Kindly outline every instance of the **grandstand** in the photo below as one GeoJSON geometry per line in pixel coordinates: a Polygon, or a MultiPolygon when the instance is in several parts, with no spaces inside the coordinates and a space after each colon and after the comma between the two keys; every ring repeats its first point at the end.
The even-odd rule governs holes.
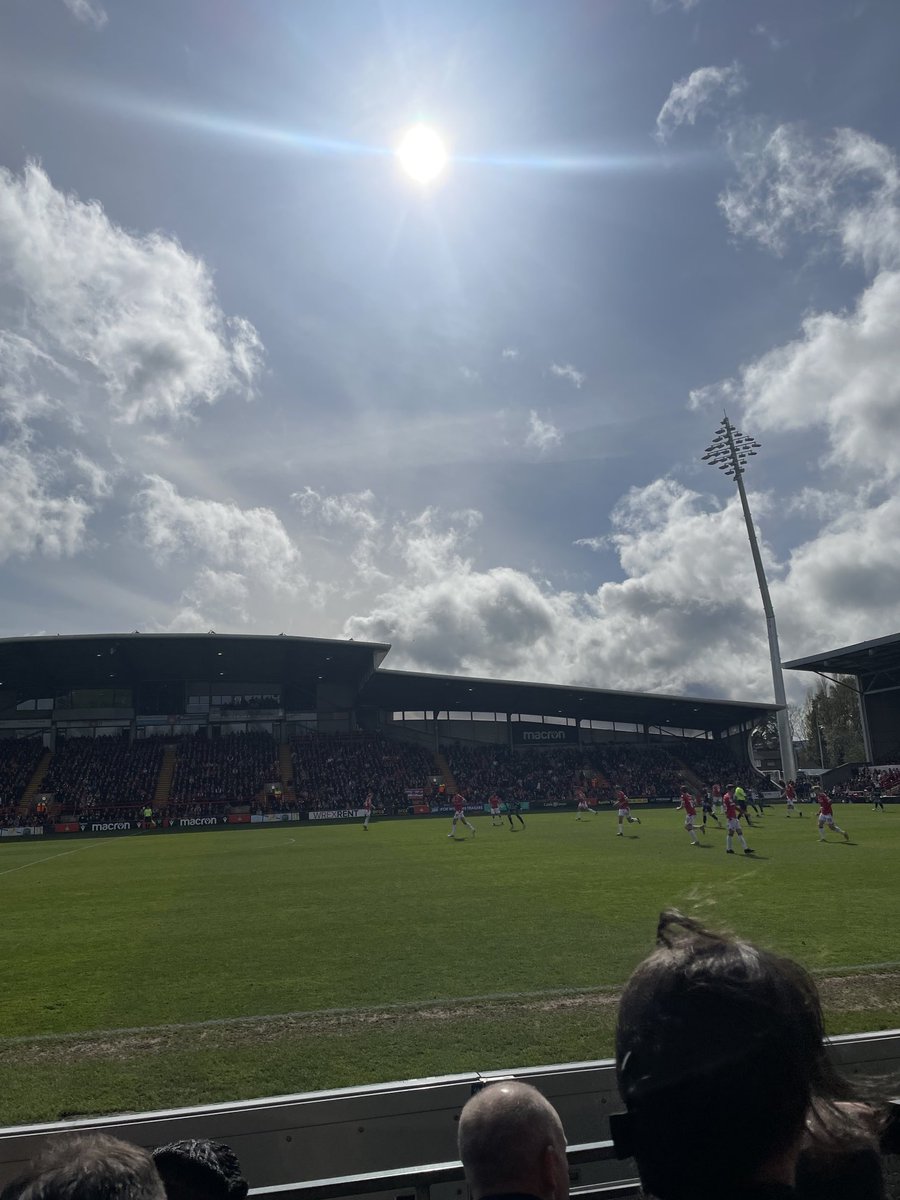
{"type": "MultiPolygon", "coordinates": [[[[414,818],[447,811],[447,791],[460,788],[476,808],[495,790],[534,809],[571,808],[576,788],[601,805],[621,786],[635,799],[667,801],[682,783],[762,782],[748,760],[748,734],[773,711],[771,705],[386,670],[384,645],[299,638],[132,634],[0,641],[0,817],[10,837],[100,834],[148,827],[150,839],[122,841],[113,849],[155,855],[144,865],[162,909],[166,947],[174,955],[179,934],[194,946],[190,906],[168,911],[165,877],[153,873],[172,845],[189,849],[204,838],[160,844],[154,834],[199,825],[261,828],[268,820],[338,820],[355,815],[364,791],[374,791],[381,812],[414,818]]],[[[452,1146],[458,1110],[473,1090],[506,1072],[467,1070],[457,1075],[121,1116],[81,1117],[0,1131],[0,1182],[11,1177],[40,1140],[78,1130],[104,1128],[148,1146],[185,1136],[209,1136],[235,1145],[256,1187],[271,1186],[271,1195],[352,1197],[460,1194],[463,1179],[452,1146]]],[[[636,1195],[635,1165],[615,1160],[609,1140],[609,1114],[620,1106],[609,1061],[517,1069],[515,1076],[534,1081],[563,1113],[572,1143],[570,1163],[581,1194],[636,1195]]],[[[290,891],[275,891],[275,856],[250,880],[235,869],[264,838],[241,844],[241,854],[217,837],[208,840],[227,850],[212,893],[224,911],[226,898],[266,891],[256,919],[261,941],[315,924],[313,917],[297,920],[292,900],[307,873],[313,882],[337,867],[298,855],[305,871],[283,876],[290,891]]],[[[453,881],[427,863],[421,893],[385,893],[384,859],[373,855],[365,900],[402,942],[414,932],[407,915],[432,904],[442,951],[447,913],[468,932],[453,881]]],[[[851,1074],[894,1065],[900,1055],[897,1031],[838,1039],[831,1051],[851,1074]]],[[[188,1055],[220,1026],[229,1031],[241,1004],[233,1000],[184,1030],[188,1055]]],[[[594,853],[591,829],[549,818],[574,834],[562,878],[574,880],[594,853]]],[[[292,940],[269,964],[276,981],[310,970],[292,940]]],[[[337,893],[349,906],[350,954],[365,960],[365,945],[357,950],[354,892],[352,870],[339,877],[337,893]]],[[[141,943],[130,943],[123,955],[136,977],[132,1004],[145,993],[141,943]]],[[[148,1037],[174,1036],[145,1016],[124,1020],[113,997],[106,1021],[148,1026],[148,1037]]],[[[629,907],[622,879],[606,863],[599,885],[629,907]]],[[[498,830],[497,839],[510,844],[516,878],[530,848],[498,830]]],[[[584,945],[577,905],[561,917],[577,946],[584,945]]],[[[58,1032],[35,1040],[35,1061],[52,1056],[58,1032]]],[[[222,945],[238,946],[233,915],[223,920],[222,945]]],[[[649,813],[636,846],[654,847],[653,818],[649,813]]],[[[413,822],[392,826],[389,842],[418,834],[413,822]]],[[[60,858],[70,871],[91,868],[91,855],[60,858]]],[[[324,930],[341,952],[341,913],[324,930]]],[[[234,994],[239,978],[230,961],[222,985],[234,994]]],[[[661,857],[647,855],[645,880],[660,873],[661,857]]],[[[483,892],[469,903],[474,920],[483,918],[483,892]]],[[[257,1018],[233,1024],[236,1044],[257,1018]]],[[[511,908],[505,908],[498,936],[508,938],[511,908]]],[[[489,872],[492,886],[504,860],[498,853],[489,872]]],[[[537,876],[522,868],[523,896],[537,876]]],[[[805,838],[806,830],[784,821],[785,832],[805,838]]],[[[154,913],[149,914],[148,946],[157,935],[154,913]]],[[[303,850],[323,841],[311,828],[303,850]]],[[[21,1026],[13,1022],[11,1043],[22,1043],[21,1026]]],[[[103,931],[116,958],[122,943],[103,931]]],[[[545,898],[544,924],[557,919],[545,898]]],[[[470,953],[463,974],[467,982],[474,972],[470,953]]]]}
{"type": "Polygon", "coordinates": [[[265,814],[354,813],[365,791],[371,789],[381,810],[390,814],[438,809],[448,789],[462,788],[474,805],[498,790],[534,807],[567,805],[578,786],[599,801],[609,799],[615,785],[644,800],[673,797],[684,779],[698,785],[728,776],[751,778],[747,735],[772,709],[771,705],[385,670],[382,665],[390,647],[384,644],[278,636],[133,634],[17,638],[0,640],[0,818],[4,825],[53,833],[80,833],[79,822],[141,824],[146,808],[153,808],[153,828],[177,828],[189,818],[252,824],[265,814]]]}
{"type": "Polygon", "coordinates": [[[785,669],[812,673],[828,679],[836,675],[855,677],[867,763],[874,766],[900,764],[900,633],[891,635],[783,663],[785,669]]]}

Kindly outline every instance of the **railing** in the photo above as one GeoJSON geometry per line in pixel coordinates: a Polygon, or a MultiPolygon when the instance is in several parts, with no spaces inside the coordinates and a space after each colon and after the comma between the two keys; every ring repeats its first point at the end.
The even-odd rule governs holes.
{"type": "MultiPolygon", "coordinates": [[[[375,1172],[283,1185],[278,1185],[251,1189],[250,1195],[261,1200],[343,1200],[380,1194],[391,1194],[398,1200],[431,1200],[432,1190],[451,1185],[466,1185],[462,1164],[458,1160],[384,1172],[375,1172]]],[[[608,1161],[615,1158],[615,1151],[611,1140],[568,1146],[567,1153],[571,1176],[576,1184],[570,1191],[575,1196],[601,1195],[608,1200],[623,1200],[636,1194],[640,1181],[635,1177],[608,1184],[590,1184],[578,1186],[578,1167],[582,1164],[608,1161]]]]}
{"type": "MultiPolygon", "coordinates": [[[[232,1145],[257,1196],[273,1200],[301,1200],[312,1196],[346,1200],[364,1196],[395,1200],[458,1200],[467,1193],[459,1164],[454,1161],[458,1116],[469,1097],[486,1084],[513,1078],[533,1084],[556,1108],[572,1143],[569,1156],[574,1194],[601,1194],[609,1200],[633,1194],[634,1164],[613,1158],[609,1138],[609,1115],[621,1109],[613,1063],[608,1060],[441,1077],[152,1112],[86,1118],[0,1129],[0,1186],[17,1175],[49,1139],[99,1130],[149,1148],[184,1138],[209,1138],[232,1145]]],[[[834,1038],[829,1042],[829,1054],[841,1074],[862,1084],[877,1079],[884,1096],[900,1094],[900,1029],[834,1038]]]]}

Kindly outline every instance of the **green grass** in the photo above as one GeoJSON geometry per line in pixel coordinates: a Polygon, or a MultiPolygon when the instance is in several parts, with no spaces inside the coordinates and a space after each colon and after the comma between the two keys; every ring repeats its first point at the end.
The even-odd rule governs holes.
{"type": "Polygon", "coordinates": [[[791,821],[775,808],[749,836],[759,857],[725,856],[722,833],[712,830],[710,850],[693,849],[674,811],[647,811],[633,838],[615,839],[612,813],[578,823],[572,815],[532,815],[524,832],[511,833],[479,817],[476,840],[447,840],[448,820],[376,822],[366,835],[357,824],[4,845],[0,854],[0,941],[4,978],[0,1057],[8,1083],[0,1096],[0,1123],[201,1102],[434,1074],[606,1056],[612,1047],[616,990],[651,946],[657,912],[669,904],[797,957],[815,971],[869,975],[863,987],[832,986],[824,995],[831,1033],[900,1025],[900,967],[871,969],[899,957],[894,926],[900,807],[879,814],[856,805],[835,810],[858,844],[818,844],[811,810],[791,821]],[[277,1021],[96,1037],[94,1032],[276,1014],[309,1014],[277,1021]],[[590,989],[590,995],[566,997],[567,989],[590,989]]]}

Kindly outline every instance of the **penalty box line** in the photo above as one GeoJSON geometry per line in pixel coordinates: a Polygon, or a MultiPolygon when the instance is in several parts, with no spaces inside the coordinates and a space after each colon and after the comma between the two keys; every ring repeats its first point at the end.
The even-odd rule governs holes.
{"type": "MultiPolygon", "coordinates": [[[[117,1037],[186,1032],[198,1030],[321,1018],[348,1017],[422,1011],[441,1007],[493,1003],[503,1003],[594,995],[616,999],[625,985],[614,985],[543,989],[438,998],[421,1001],[391,1002],[381,1004],[294,1011],[206,1019],[197,1021],[60,1033],[50,1033],[0,1038],[0,1046],[86,1040],[117,1037]]],[[[873,970],[900,967],[900,960],[818,968],[810,972],[815,975],[841,975],[873,970]]]]}

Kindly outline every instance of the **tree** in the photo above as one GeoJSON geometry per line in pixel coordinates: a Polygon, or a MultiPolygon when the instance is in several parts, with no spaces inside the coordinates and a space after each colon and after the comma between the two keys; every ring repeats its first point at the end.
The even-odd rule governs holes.
{"type": "Polygon", "coordinates": [[[833,767],[849,761],[865,761],[865,753],[859,714],[857,687],[854,677],[838,677],[834,683],[821,678],[807,695],[803,711],[804,734],[810,754],[818,766],[833,767]]]}

